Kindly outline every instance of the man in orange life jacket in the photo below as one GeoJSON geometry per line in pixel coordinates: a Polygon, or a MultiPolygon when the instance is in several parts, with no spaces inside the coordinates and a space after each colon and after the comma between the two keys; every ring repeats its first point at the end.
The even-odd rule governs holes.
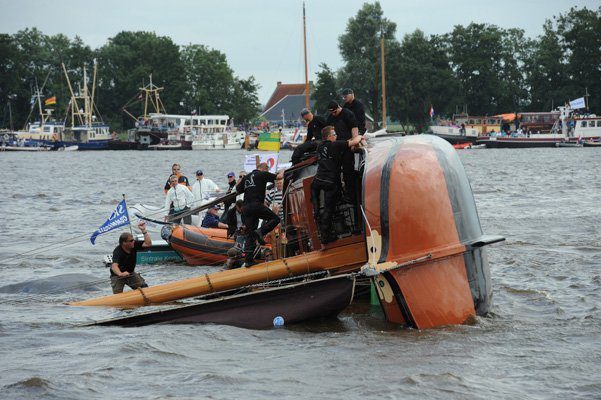
{"type": "Polygon", "coordinates": [[[255,264],[253,256],[257,240],[261,244],[265,244],[263,237],[277,226],[280,222],[280,218],[270,209],[265,204],[265,195],[267,183],[272,182],[283,177],[284,170],[280,171],[277,175],[269,172],[267,163],[259,163],[257,168],[240,180],[236,187],[237,193],[244,193],[244,204],[242,212],[242,219],[248,233],[244,248],[245,258],[245,267],[249,267],[255,264]],[[258,228],[259,219],[263,219],[264,223],[258,228]]]}
{"type": "Polygon", "coordinates": [[[337,238],[332,229],[332,219],[339,196],[340,190],[340,170],[342,162],[346,153],[350,153],[350,147],[357,145],[361,142],[362,136],[358,135],[348,140],[337,140],[337,134],[333,126],[326,126],[322,132],[323,141],[319,145],[317,150],[318,164],[318,168],[311,186],[314,216],[318,225],[321,236],[321,243],[326,244],[336,240],[337,238]],[[320,216],[320,196],[322,191],[324,194],[324,208],[320,216]]]}
{"type": "MultiPolygon", "coordinates": [[[[188,178],[181,173],[181,168],[180,164],[176,163],[172,165],[172,173],[170,176],[171,178],[171,175],[176,175],[178,178],[178,183],[183,185],[186,186],[191,191],[191,187],[189,183],[188,178]]],[[[171,187],[169,178],[164,187],[164,193],[167,194],[167,193],[171,187]]]]}

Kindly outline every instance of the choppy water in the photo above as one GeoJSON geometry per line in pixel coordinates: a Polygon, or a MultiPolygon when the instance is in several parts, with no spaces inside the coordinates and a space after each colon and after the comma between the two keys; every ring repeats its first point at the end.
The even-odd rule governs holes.
{"type": "MultiPolygon", "coordinates": [[[[601,149],[568,149],[464,150],[460,154],[470,178],[485,233],[505,235],[508,242],[492,247],[489,252],[494,288],[494,305],[491,317],[479,319],[476,325],[422,331],[399,329],[385,323],[377,309],[355,306],[335,320],[264,331],[254,331],[215,325],[153,326],[138,328],[79,327],[83,323],[116,316],[122,311],[67,307],[63,302],[110,293],[107,271],[99,260],[115,246],[117,233],[99,237],[96,247],[89,244],[87,236],[102,223],[125,192],[130,202],[161,203],[162,188],[173,162],[179,161],[190,178],[198,167],[224,187],[226,172],[240,169],[244,152],[58,152],[34,154],[0,153],[0,170],[4,184],[0,205],[0,336],[0,397],[59,399],[150,398],[276,399],[289,398],[359,399],[436,398],[478,399],[501,398],[540,399],[557,398],[601,398],[601,258],[600,230],[601,216],[601,149]],[[56,244],[37,257],[9,258],[43,244],[56,244]],[[81,240],[69,247],[61,245],[75,237],[81,240]],[[94,283],[87,291],[79,287],[83,283],[94,283]]],[[[139,267],[150,284],[191,276],[200,270],[184,266],[139,267]]],[[[281,152],[286,162],[290,153],[281,152]]]]}

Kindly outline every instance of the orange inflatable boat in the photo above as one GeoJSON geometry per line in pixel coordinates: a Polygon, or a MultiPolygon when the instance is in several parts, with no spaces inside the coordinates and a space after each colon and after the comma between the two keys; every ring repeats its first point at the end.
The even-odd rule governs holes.
{"type": "Polygon", "coordinates": [[[190,225],[173,225],[171,232],[162,231],[163,239],[169,242],[170,246],[190,265],[216,265],[224,263],[227,258],[227,251],[235,244],[234,240],[227,238],[227,230],[216,228],[203,228],[190,225]],[[165,233],[169,233],[168,237],[165,237],[165,233]]]}

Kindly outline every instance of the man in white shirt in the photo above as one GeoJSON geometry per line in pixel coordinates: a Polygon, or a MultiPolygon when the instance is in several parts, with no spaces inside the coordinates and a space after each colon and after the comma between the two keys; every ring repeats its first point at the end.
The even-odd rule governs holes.
{"type": "MultiPolygon", "coordinates": [[[[165,221],[171,221],[177,223],[181,223],[182,218],[177,218],[178,215],[190,209],[190,207],[194,202],[194,197],[187,187],[178,183],[178,179],[177,175],[173,175],[168,179],[171,187],[167,193],[165,201],[165,208],[170,210],[168,216],[165,216],[165,221]],[[173,204],[173,208],[169,209],[171,204],[173,204]]],[[[191,215],[183,217],[183,224],[191,224],[191,215]]]]}
{"type": "Polygon", "coordinates": [[[221,190],[210,178],[205,178],[202,170],[196,170],[196,181],[192,187],[192,192],[194,200],[194,205],[199,206],[208,200],[214,192],[221,192],[221,190]]]}

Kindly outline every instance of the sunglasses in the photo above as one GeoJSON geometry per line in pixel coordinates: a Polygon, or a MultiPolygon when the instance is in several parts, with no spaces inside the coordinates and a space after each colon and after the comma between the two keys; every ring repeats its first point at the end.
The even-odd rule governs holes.
{"type": "Polygon", "coordinates": [[[125,242],[133,242],[136,240],[132,239],[128,239],[130,240],[126,240],[125,242]]]}

